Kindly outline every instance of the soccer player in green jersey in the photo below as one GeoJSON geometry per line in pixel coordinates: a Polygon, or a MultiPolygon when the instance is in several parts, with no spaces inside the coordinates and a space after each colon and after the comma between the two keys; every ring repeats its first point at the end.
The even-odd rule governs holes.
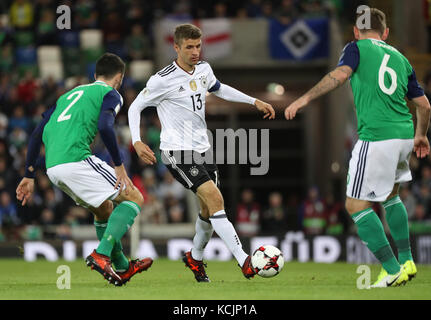
{"type": "Polygon", "coordinates": [[[125,70],[125,63],[115,54],[106,53],[99,58],[96,64],[95,82],[85,85],[78,86],[62,95],[57,101],[55,106],[45,112],[42,121],[33,132],[29,142],[26,163],[26,172],[16,191],[18,199],[24,206],[34,190],[34,178],[35,164],[43,141],[45,148],[47,174],[52,183],[69,195],[77,204],[87,208],[94,214],[96,231],[100,244],[86,259],[87,265],[101,273],[109,281],[119,286],[127,282],[134,274],[148,269],[152,263],[151,258],[129,261],[122,251],[121,239],[133,223],[143,204],[143,197],[128,177],[120,154],[114,129],[114,121],[124,101],[117,90],[121,86],[125,70]],[[114,169],[91,153],[90,146],[98,131],[110,154],[115,166],[114,169]],[[115,210],[113,202],[117,204],[115,210]]]}
{"type": "Polygon", "coordinates": [[[337,68],[328,74],[315,86],[285,109],[285,116],[287,120],[293,119],[298,111],[315,99],[339,87],[349,79],[353,92],[357,115],[359,140],[353,150],[349,166],[346,195],[346,208],[357,227],[359,237],[382,264],[382,270],[372,287],[386,287],[404,284],[416,275],[417,271],[413,261],[410,247],[408,219],[406,209],[398,195],[400,183],[412,180],[409,164],[410,156],[413,150],[419,159],[426,157],[430,151],[429,142],[426,135],[430,119],[430,105],[416,79],[415,72],[406,58],[396,49],[385,42],[389,34],[384,13],[377,9],[367,9],[370,16],[370,24],[369,29],[354,27],[354,34],[357,41],[348,44],[344,49],[337,68]],[[398,250],[398,261],[394,255],[384,231],[382,223],[372,208],[373,202],[381,202],[386,211],[386,218],[393,238],[398,250]],[[417,124],[415,133],[412,117],[406,104],[405,97],[412,101],[416,108],[417,124]]]}

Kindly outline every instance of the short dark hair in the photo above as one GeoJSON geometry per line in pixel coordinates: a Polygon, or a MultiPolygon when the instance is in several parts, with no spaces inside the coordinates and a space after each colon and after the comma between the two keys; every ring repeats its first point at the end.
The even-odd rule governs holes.
{"type": "Polygon", "coordinates": [[[199,28],[192,24],[181,24],[176,27],[174,33],[174,40],[175,44],[180,45],[181,45],[181,41],[184,39],[198,39],[202,37],[202,32],[199,28]]]}
{"type": "MultiPolygon", "coordinates": [[[[381,35],[384,33],[387,27],[387,23],[386,16],[384,12],[376,8],[370,8],[370,29],[364,29],[360,30],[362,32],[366,32],[371,30],[377,32],[381,35]]],[[[356,15],[356,22],[361,15],[361,14],[356,15]]]]}
{"type": "Polygon", "coordinates": [[[119,73],[124,74],[125,70],[125,64],[122,59],[118,56],[114,54],[110,53],[105,53],[97,60],[96,65],[95,73],[97,77],[101,76],[105,78],[109,79],[113,77],[119,73]]]}

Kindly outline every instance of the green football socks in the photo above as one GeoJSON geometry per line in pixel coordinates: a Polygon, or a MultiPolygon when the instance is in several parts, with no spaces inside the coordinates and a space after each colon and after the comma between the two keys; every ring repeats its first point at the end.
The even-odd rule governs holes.
{"type": "Polygon", "coordinates": [[[411,252],[409,237],[409,231],[408,216],[407,211],[399,196],[396,196],[382,203],[386,211],[386,219],[393,239],[398,250],[398,259],[400,264],[404,264],[407,260],[413,260],[411,252]]]}
{"type": "Polygon", "coordinates": [[[400,265],[395,257],[385,234],[383,226],[379,218],[372,208],[371,208],[355,213],[352,218],[356,225],[358,230],[358,234],[361,239],[380,262],[385,270],[390,274],[397,274],[400,270],[400,265]]]}
{"type": "Polygon", "coordinates": [[[116,243],[121,241],[121,240],[124,235],[133,224],[135,218],[141,209],[137,204],[131,201],[122,201],[113,211],[110,217],[109,217],[107,226],[99,245],[96,251],[97,253],[111,257],[112,252],[114,247],[116,243]]]}
{"type": "MultiPolygon", "coordinates": [[[[121,241],[117,241],[114,245],[114,246],[111,253],[111,260],[116,270],[127,270],[129,266],[129,262],[126,256],[124,255],[122,246],[121,241]]],[[[108,221],[96,221],[95,219],[94,223],[96,230],[97,237],[99,241],[102,240],[104,234],[107,226],[108,221]]]]}

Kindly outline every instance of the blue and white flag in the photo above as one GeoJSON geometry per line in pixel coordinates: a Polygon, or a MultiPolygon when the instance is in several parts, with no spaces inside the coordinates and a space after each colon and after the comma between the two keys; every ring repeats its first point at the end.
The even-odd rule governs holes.
{"type": "Polygon", "coordinates": [[[269,35],[270,54],[272,58],[276,59],[297,60],[310,60],[322,58],[327,58],[329,55],[329,20],[326,18],[319,18],[315,19],[310,19],[298,20],[288,25],[283,24],[273,18],[270,22],[269,35]]]}

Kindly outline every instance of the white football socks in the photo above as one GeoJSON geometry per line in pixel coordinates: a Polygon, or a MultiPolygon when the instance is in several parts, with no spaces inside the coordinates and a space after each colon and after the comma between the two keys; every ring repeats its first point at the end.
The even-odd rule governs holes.
{"type": "Polygon", "coordinates": [[[211,238],[214,231],[210,221],[204,219],[200,214],[196,220],[195,229],[196,233],[193,239],[193,247],[191,251],[192,258],[199,261],[203,260],[204,249],[211,238]]]}
{"type": "Polygon", "coordinates": [[[236,259],[241,267],[242,267],[245,261],[248,256],[242,249],[242,245],[236,232],[231,222],[227,218],[225,211],[222,210],[217,212],[209,218],[213,227],[215,231],[218,235],[224,242],[236,259]]]}

